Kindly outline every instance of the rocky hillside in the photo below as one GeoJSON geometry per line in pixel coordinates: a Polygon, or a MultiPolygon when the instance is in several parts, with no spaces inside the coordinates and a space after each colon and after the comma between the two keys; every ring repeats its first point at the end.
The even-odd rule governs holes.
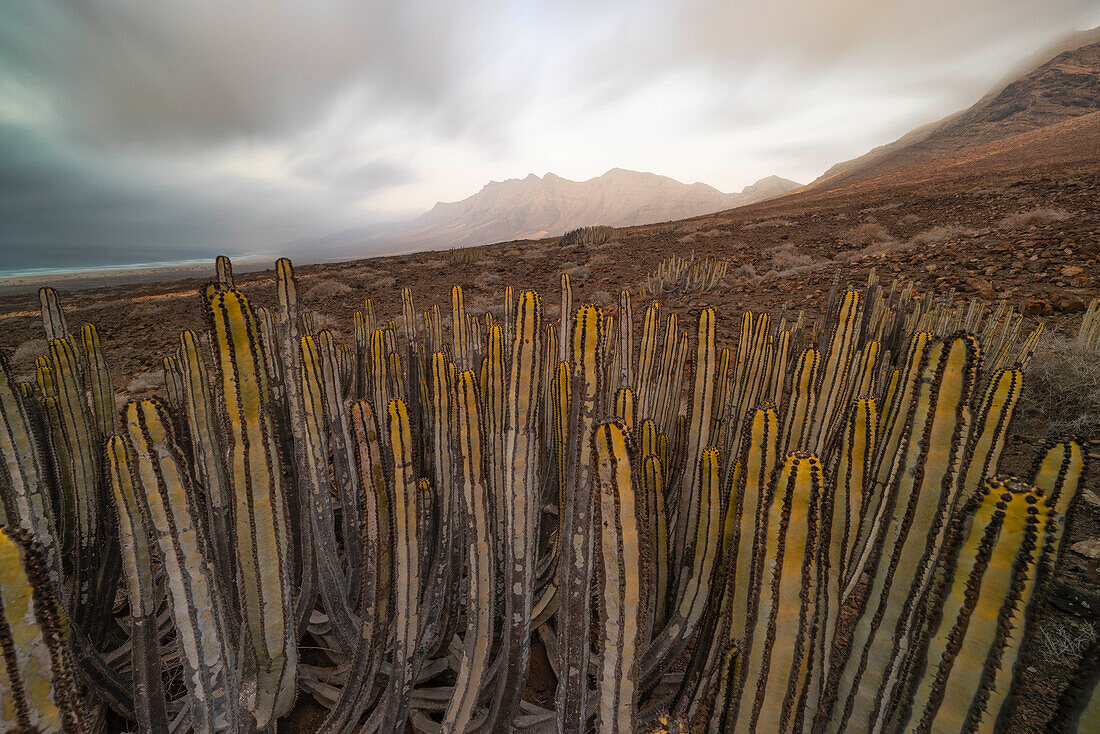
{"type": "Polygon", "coordinates": [[[887,171],[1065,122],[1100,110],[1100,28],[1070,36],[1056,46],[1039,53],[1024,67],[1024,71],[997,85],[972,107],[916,129],[894,142],[877,148],[858,158],[836,164],[807,188],[827,188],[853,179],[883,173],[887,171]]]}
{"type": "Polygon", "coordinates": [[[523,179],[490,182],[479,193],[458,202],[438,204],[414,222],[402,240],[425,247],[464,245],[559,235],[574,228],[591,225],[627,226],[680,219],[745,205],[785,193],[799,187],[797,183],[774,176],[767,177],[737,193],[724,193],[704,183],[685,184],[667,177],[615,168],[598,177],[577,182],[549,173],[542,177],[532,174],[523,179]]]}

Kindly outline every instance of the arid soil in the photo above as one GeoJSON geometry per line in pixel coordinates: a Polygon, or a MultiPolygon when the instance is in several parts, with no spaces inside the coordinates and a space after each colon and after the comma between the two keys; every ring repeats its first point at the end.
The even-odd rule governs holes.
{"type": "MultiPolygon", "coordinates": [[[[298,268],[301,298],[320,324],[347,341],[351,337],[352,315],[370,297],[380,317],[400,315],[400,287],[411,286],[418,310],[437,304],[448,309],[451,285],[463,285],[471,312],[498,307],[505,284],[541,291],[549,317],[558,317],[558,273],[570,272],[574,285],[574,303],[592,302],[611,307],[620,288],[629,288],[642,303],[641,287],[661,260],[675,254],[730,258],[732,265],[724,283],[711,292],[661,301],[684,317],[693,318],[705,304],[719,309],[719,346],[734,346],[741,311],[764,309],[776,314],[819,316],[834,277],[842,283],[864,284],[872,267],[887,284],[895,277],[914,281],[919,291],[954,289],[956,299],[1005,299],[1023,309],[1030,319],[1072,334],[1089,299],[1100,294],[1100,112],[936,158],[718,214],[678,222],[625,229],[605,245],[560,247],[555,239],[491,244],[476,262],[455,266],[443,253],[429,252],[298,268]]],[[[60,291],[71,328],[88,321],[97,325],[115,377],[118,399],[163,390],[160,360],[174,348],[182,328],[203,328],[199,289],[205,278],[60,291]]],[[[1100,561],[1070,549],[1060,563],[1056,593],[1038,609],[1035,639],[1023,663],[1027,694],[1006,732],[1040,732],[1076,660],[1075,652],[1045,641],[1052,636],[1100,634],[1100,561]]],[[[10,351],[17,373],[29,380],[35,356],[45,350],[35,294],[0,296],[0,348],[10,351]]],[[[1027,475],[1046,426],[1035,421],[1015,424],[1001,469],[1027,475]]],[[[1069,523],[1066,549],[1100,536],[1100,508],[1086,500],[1069,523]]],[[[275,303],[273,271],[240,274],[238,284],[258,305],[275,303]]],[[[1092,450],[1085,491],[1099,495],[1100,442],[1092,450]]],[[[527,688],[532,700],[546,698],[547,679],[536,674],[527,688]]],[[[300,723],[305,731],[320,714],[303,703],[300,723]]]]}

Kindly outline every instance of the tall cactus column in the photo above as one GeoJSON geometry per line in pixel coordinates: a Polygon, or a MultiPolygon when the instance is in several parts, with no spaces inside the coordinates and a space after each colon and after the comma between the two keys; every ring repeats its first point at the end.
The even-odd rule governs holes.
{"type": "Polygon", "coordinates": [[[246,298],[236,290],[217,292],[210,301],[210,315],[213,326],[228,433],[231,483],[233,490],[238,575],[242,613],[247,621],[248,637],[256,667],[255,700],[250,705],[258,727],[263,728],[292,708],[296,689],[297,650],[289,568],[290,554],[282,475],[268,408],[270,399],[263,357],[257,343],[256,320],[246,298]]]}

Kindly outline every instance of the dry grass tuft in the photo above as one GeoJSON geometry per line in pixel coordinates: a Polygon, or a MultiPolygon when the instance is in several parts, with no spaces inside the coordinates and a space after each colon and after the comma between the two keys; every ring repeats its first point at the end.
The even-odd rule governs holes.
{"type": "Polygon", "coordinates": [[[911,247],[938,244],[957,238],[973,236],[974,231],[958,226],[936,226],[911,237],[907,244],[911,247]]]}
{"type": "Polygon", "coordinates": [[[1025,373],[1025,387],[1021,394],[1017,410],[1022,426],[1028,430],[1050,438],[1059,438],[1071,435],[1086,437],[1100,435],[1100,361],[1096,353],[1082,348],[1062,334],[1050,333],[1042,335],[1038,348],[1025,373]]]}
{"type": "Polygon", "coordinates": [[[1062,210],[1045,208],[1041,208],[1009,215],[1000,221],[999,227],[1003,229],[1014,229],[1062,221],[1070,216],[1068,212],[1062,210]]]}
{"type": "Polygon", "coordinates": [[[876,243],[894,241],[893,236],[879,222],[871,221],[862,224],[846,232],[843,237],[844,241],[857,247],[864,247],[876,243]]]}
{"type": "Polygon", "coordinates": [[[310,288],[303,294],[306,299],[316,300],[323,299],[332,298],[345,295],[352,292],[352,288],[345,283],[335,280],[322,280],[310,288]]]}
{"type": "Polygon", "coordinates": [[[135,397],[156,392],[164,388],[164,375],[162,371],[158,370],[152,370],[138,375],[131,380],[126,387],[126,392],[131,397],[135,397]]]}
{"type": "Polygon", "coordinates": [[[787,227],[794,226],[794,222],[780,218],[774,218],[772,219],[764,220],[743,225],[743,229],[756,229],[772,227],[787,227]]]}
{"type": "Polygon", "coordinates": [[[771,257],[772,263],[772,269],[781,273],[790,270],[810,265],[814,263],[813,257],[803,253],[800,253],[794,245],[789,243],[770,248],[768,251],[771,257]]]}

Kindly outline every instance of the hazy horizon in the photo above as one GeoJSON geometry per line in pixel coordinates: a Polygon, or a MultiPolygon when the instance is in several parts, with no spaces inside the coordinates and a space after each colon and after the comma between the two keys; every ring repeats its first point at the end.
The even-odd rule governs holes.
{"type": "Polygon", "coordinates": [[[770,174],[807,183],[831,166],[971,104],[1031,55],[1070,33],[1100,24],[1100,9],[1085,0],[937,2],[901,8],[872,2],[789,0],[764,7],[745,2],[716,4],[686,1],[602,4],[519,2],[462,4],[292,3],[238,10],[208,1],[166,6],[110,2],[87,6],[55,2],[6,4],[0,16],[0,273],[199,260],[217,254],[267,253],[339,232],[412,218],[441,201],[463,200],[488,182],[548,173],[583,181],[613,168],[645,171],[733,193],[770,174]]]}

